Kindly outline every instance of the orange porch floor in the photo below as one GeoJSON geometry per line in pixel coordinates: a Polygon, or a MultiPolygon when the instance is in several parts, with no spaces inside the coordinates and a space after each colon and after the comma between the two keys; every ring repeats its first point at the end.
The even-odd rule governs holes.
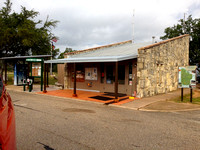
{"type": "MultiPolygon", "coordinates": [[[[119,105],[130,102],[131,101],[133,101],[133,99],[129,99],[129,96],[119,97],[119,102],[115,103],[114,100],[115,97],[111,96],[106,96],[104,97],[112,98],[112,100],[108,100],[104,101],[105,100],[100,100],[92,98],[89,97],[100,96],[104,96],[105,93],[94,92],[84,91],[77,90],[76,93],[77,93],[77,97],[73,97],[72,94],[73,96],[73,90],[67,89],[64,90],[61,90],[47,91],[47,93],[39,92],[36,93],[40,94],[49,95],[61,97],[70,98],[78,99],[83,100],[98,102],[106,104],[110,104],[119,105]]],[[[139,98],[135,98],[134,100],[138,99],[139,98]]]]}

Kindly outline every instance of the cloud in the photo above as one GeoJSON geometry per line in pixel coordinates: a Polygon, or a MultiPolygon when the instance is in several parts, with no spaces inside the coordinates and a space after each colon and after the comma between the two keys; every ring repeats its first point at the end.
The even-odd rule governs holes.
{"type": "Polygon", "coordinates": [[[13,3],[13,8],[18,11],[20,10],[20,4],[28,8],[26,9],[33,9],[40,12],[38,19],[46,20],[47,14],[52,19],[60,21],[55,29],[51,31],[60,38],[56,44],[55,42],[56,47],[61,49],[62,52],[66,47],[70,47],[74,49],[82,49],[108,44],[114,43],[132,39],[133,31],[132,26],[133,16],[133,9],[135,9],[135,16],[134,22],[135,26],[134,31],[134,36],[135,42],[151,41],[152,36],[156,36],[156,40],[159,40],[159,37],[163,35],[164,29],[169,26],[172,26],[177,23],[179,19],[183,18],[184,13],[191,14],[198,19],[200,16],[200,9],[199,11],[200,2],[197,0],[170,0],[166,1],[160,0],[150,0],[152,1],[144,0],[100,0],[102,1],[96,0],[66,0],[68,1],[60,0],[14,0],[13,3]]]}

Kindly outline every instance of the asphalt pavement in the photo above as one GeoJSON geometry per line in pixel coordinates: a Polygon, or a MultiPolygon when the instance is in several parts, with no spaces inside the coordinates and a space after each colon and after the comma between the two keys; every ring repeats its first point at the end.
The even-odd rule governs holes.
{"type": "Polygon", "coordinates": [[[171,149],[169,150],[177,149],[181,150],[190,149],[199,149],[200,145],[200,138],[199,134],[200,128],[200,110],[193,111],[165,112],[140,111],[129,108],[110,105],[104,105],[101,103],[86,101],[68,98],[62,98],[45,95],[36,94],[27,92],[23,92],[8,90],[12,98],[14,104],[16,117],[17,146],[18,150],[31,150],[35,149],[40,150],[89,150],[93,149],[102,150],[126,150],[139,149],[143,150],[162,149],[171,149]]]}

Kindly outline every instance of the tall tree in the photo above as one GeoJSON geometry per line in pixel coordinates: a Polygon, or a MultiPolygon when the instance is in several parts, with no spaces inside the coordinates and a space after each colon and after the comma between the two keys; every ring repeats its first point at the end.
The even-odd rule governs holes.
{"type": "Polygon", "coordinates": [[[64,54],[67,53],[75,51],[76,50],[74,50],[71,48],[66,48],[64,52],[60,53],[59,57],[57,58],[60,59],[64,58],[64,54]]]}
{"type": "Polygon", "coordinates": [[[166,34],[160,38],[164,40],[170,38],[171,38],[185,34],[190,34],[189,54],[190,60],[190,64],[192,64],[199,63],[200,61],[200,18],[193,19],[191,14],[190,14],[186,20],[182,19],[180,19],[178,24],[173,26],[174,27],[169,27],[165,29],[164,33],[166,34]]]}
{"type": "Polygon", "coordinates": [[[40,13],[33,10],[27,10],[25,7],[21,6],[21,11],[20,13],[12,12],[12,4],[10,0],[6,0],[5,5],[5,6],[0,9],[0,57],[10,56],[25,55],[29,55],[34,54],[32,55],[45,54],[50,54],[51,46],[50,40],[54,37],[53,33],[51,31],[52,27],[56,27],[56,25],[58,21],[50,20],[49,21],[48,16],[46,20],[43,24],[43,20],[35,21],[35,19],[39,14],[40,13]]]}

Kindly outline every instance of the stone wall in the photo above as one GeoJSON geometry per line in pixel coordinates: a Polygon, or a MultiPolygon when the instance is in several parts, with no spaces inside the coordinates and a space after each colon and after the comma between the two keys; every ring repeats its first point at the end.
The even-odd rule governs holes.
{"type": "Polygon", "coordinates": [[[138,49],[137,70],[137,93],[138,97],[146,97],[151,96],[162,93],[166,93],[170,91],[176,90],[178,87],[178,67],[181,66],[187,66],[189,63],[189,35],[184,35],[182,36],[181,36],[164,41],[150,45],[149,46],[138,49]]]}

